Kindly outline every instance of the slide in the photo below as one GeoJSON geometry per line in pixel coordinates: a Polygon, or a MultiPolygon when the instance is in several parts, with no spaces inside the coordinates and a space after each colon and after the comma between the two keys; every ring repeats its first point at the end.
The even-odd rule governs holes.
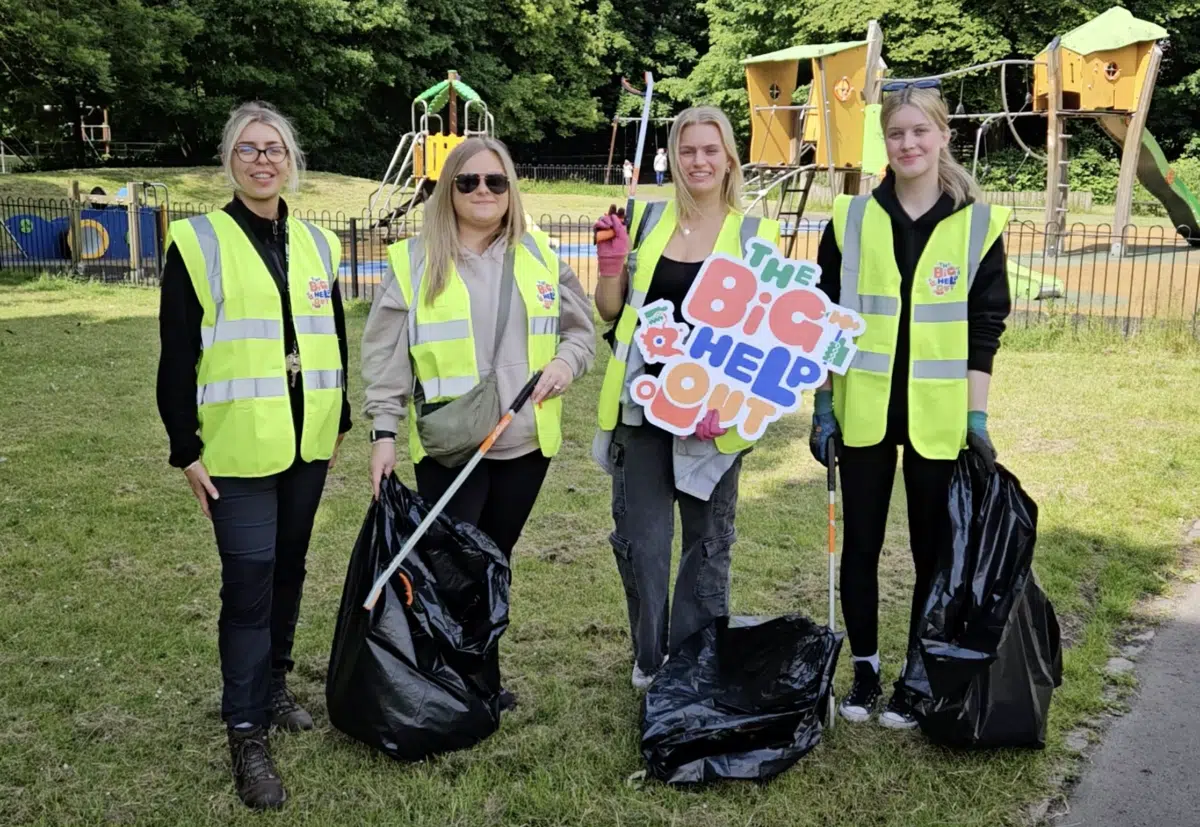
{"type": "MultiPolygon", "coordinates": [[[[1183,237],[1193,246],[1200,247],[1200,200],[1174,172],[1154,137],[1148,130],[1143,130],[1141,150],[1138,157],[1137,176],[1140,183],[1158,200],[1163,204],[1172,223],[1183,237]]],[[[1127,129],[1123,119],[1119,116],[1107,116],[1099,119],[1101,126],[1118,145],[1123,147],[1127,129]]]]}

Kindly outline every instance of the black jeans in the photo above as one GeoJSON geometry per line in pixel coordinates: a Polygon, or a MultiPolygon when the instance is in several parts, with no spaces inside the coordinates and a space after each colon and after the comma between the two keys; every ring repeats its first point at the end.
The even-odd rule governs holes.
{"type": "MultiPolygon", "coordinates": [[[[843,500],[844,532],[840,581],[843,616],[853,655],[867,658],[878,651],[878,564],[883,544],[897,461],[897,444],[886,442],[866,448],[842,447],[839,456],[843,500]]],[[[905,445],[903,471],[908,510],[909,535],[916,576],[911,608],[908,645],[910,651],[914,643],[916,627],[939,556],[950,547],[951,535],[948,496],[955,461],[925,459],[910,445],[905,445]]]]}
{"type": "Polygon", "coordinates": [[[230,726],[242,723],[265,725],[270,721],[270,684],[272,672],[285,673],[293,667],[291,655],[305,573],[305,560],[313,524],[328,470],[328,461],[298,462],[280,474],[258,478],[213,477],[220,498],[210,501],[214,529],[222,564],[221,608],[219,622],[219,647],[223,679],[222,716],[230,726]]]}
{"type": "MultiPolygon", "coordinates": [[[[509,558],[536,501],[551,460],[536,450],[518,458],[499,460],[483,459],[448,503],[446,513],[453,518],[471,523],[490,537],[505,556],[509,558]]],[[[430,507],[443,495],[460,472],[462,467],[449,469],[427,456],[414,466],[418,492],[430,507]]]]}

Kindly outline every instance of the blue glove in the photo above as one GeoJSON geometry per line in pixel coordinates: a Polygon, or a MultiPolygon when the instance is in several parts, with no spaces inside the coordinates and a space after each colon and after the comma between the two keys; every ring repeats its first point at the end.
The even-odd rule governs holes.
{"type": "Polygon", "coordinates": [[[993,445],[987,430],[987,413],[982,411],[968,411],[968,422],[967,445],[968,449],[978,455],[983,462],[989,474],[995,473],[995,461],[997,457],[997,452],[993,445]]]}
{"type": "Polygon", "coordinates": [[[815,396],[814,411],[809,444],[812,455],[822,466],[829,467],[829,446],[832,441],[840,440],[840,431],[833,412],[833,396],[831,390],[818,390],[815,396]]]}

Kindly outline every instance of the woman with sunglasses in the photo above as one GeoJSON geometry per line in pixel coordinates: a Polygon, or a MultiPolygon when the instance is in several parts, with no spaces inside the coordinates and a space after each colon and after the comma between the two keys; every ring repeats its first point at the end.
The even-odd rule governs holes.
{"type": "MultiPolygon", "coordinates": [[[[841,601],[854,664],[854,682],[839,711],[848,721],[868,721],[882,693],[878,644],[878,570],[897,462],[897,445],[904,448],[903,469],[911,549],[916,572],[907,643],[908,657],[914,656],[915,633],[937,560],[950,544],[949,482],[961,449],[976,451],[990,467],[996,455],[987,430],[988,391],[993,362],[1011,305],[1002,236],[1010,210],[984,204],[975,181],[949,154],[950,131],[947,107],[932,83],[886,85],[881,117],[889,165],[884,180],[870,195],[838,197],[818,250],[822,288],[832,301],[860,312],[867,325],[851,368],[816,394],[810,447],[815,458],[826,466],[835,450],[841,469],[845,529],[841,570],[841,601]]],[[[899,683],[878,722],[888,728],[907,729],[917,726],[910,699],[899,683]]]]}
{"type": "Polygon", "coordinates": [[[287,797],[270,753],[267,728],[271,725],[294,731],[313,729],[313,720],[286,687],[310,537],[327,474],[351,421],[345,382],[347,355],[344,315],[336,278],[341,247],[334,233],[290,216],[280,190],[297,189],[305,161],[288,120],[264,103],[247,103],[233,111],[225,127],[220,153],[235,197],[221,210],[170,224],[162,281],[160,320],[161,351],[157,387],[158,407],[170,440],[170,464],[182,469],[204,515],[212,521],[221,562],[222,580],[218,641],[223,680],[222,715],[227,724],[235,784],[241,801],[253,809],[281,807],[287,797]]]}
{"type": "MultiPolygon", "coordinates": [[[[470,137],[450,152],[426,210],[423,231],[388,248],[389,269],[375,299],[363,334],[362,367],[366,388],[365,414],[373,420],[370,478],[376,497],[382,479],[391,474],[396,462],[395,439],[402,422],[407,422],[409,450],[419,494],[432,504],[448,489],[470,456],[439,456],[436,446],[422,444],[418,421],[493,380],[501,406],[507,406],[536,371],[542,371],[531,397],[448,504],[447,513],[478,526],[509,557],[533,508],[550,463],[561,446],[562,395],[571,383],[589,369],[596,353],[590,303],[575,273],[551,249],[547,235],[528,229],[511,158],[503,143],[489,137],[470,137]]],[[[500,408],[483,412],[489,428],[501,417],[500,408]]],[[[501,692],[502,709],[516,703],[510,692],[501,692]]]]}
{"type": "Polygon", "coordinates": [[[610,538],[626,594],[634,653],[632,684],[646,689],[671,650],[715,618],[728,614],[729,580],[741,456],[752,444],[718,426],[715,409],[706,414],[694,436],[681,439],[643,420],[641,407],[629,400],[629,385],[642,373],[658,374],[662,365],[646,365],[632,340],[640,306],[662,299],[672,300],[676,321],[683,322],[682,304],[704,261],[715,252],[742,258],[746,244],[755,236],[779,245],[779,222],[744,215],[741,201],[743,180],[731,126],[725,114],[714,107],[697,107],[677,115],[667,143],[675,199],[670,202],[634,202],[630,234],[614,214],[598,220],[596,230],[612,232],[612,238],[598,242],[599,278],[595,299],[600,318],[618,322],[608,335],[614,354],[608,365],[599,404],[599,430],[592,453],[613,479],[612,511],[615,526],[610,538]],[[683,551],[671,600],[670,571],[676,502],[681,520],[683,551]],[[635,248],[627,260],[632,235],[635,248]]]}

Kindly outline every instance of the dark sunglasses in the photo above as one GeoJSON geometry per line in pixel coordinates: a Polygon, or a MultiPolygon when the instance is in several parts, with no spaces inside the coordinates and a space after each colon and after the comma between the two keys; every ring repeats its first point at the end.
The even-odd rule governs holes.
{"type": "Polygon", "coordinates": [[[894,92],[901,91],[908,88],[929,89],[940,89],[941,85],[941,79],[928,79],[926,80],[884,82],[880,87],[882,92],[894,92]]]}
{"type": "Polygon", "coordinates": [[[483,175],[472,173],[470,174],[460,174],[455,177],[455,185],[458,191],[463,194],[470,194],[478,189],[481,178],[489,191],[497,196],[508,191],[510,182],[506,174],[494,173],[483,175]]]}

